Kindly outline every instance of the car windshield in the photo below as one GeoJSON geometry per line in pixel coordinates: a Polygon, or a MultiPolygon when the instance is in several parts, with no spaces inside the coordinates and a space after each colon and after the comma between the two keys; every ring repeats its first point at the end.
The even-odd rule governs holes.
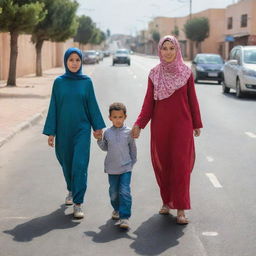
{"type": "Polygon", "coordinates": [[[245,50],[244,53],[244,62],[248,64],[256,64],[256,49],[247,49],[249,50],[245,50]]]}
{"type": "Polygon", "coordinates": [[[128,50],[118,50],[117,49],[116,54],[128,54],[128,50]]]}
{"type": "Polygon", "coordinates": [[[221,57],[217,55],[200,55],[202,56],[198,56],[197,61],[197,63],[202,64],[223,64],[223,61],[221,57]]]}
{"type": "Polygon", "coordinates": [[[96,52],[95,51],[92,51],[88,52],[83,53],[87,56],[92,56],[96,55],[96,52]]]}

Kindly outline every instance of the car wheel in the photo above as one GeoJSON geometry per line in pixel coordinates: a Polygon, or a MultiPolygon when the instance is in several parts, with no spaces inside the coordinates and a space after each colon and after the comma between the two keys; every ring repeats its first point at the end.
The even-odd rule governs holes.
{"type": "Polygon", "coordinates": [[[237,78],[236,85],[236,95],[238,98],[242,98],[243,96],[243,92],[242,94],[241,87],[240,80],[241,79],[237,78]]]}
{"type": "Polygon", "coordinates": [[[222,90],[224,94],[227,93],[231,92],[230,91],[230,88],[226,86],[225,80],[224,78],[222,85],[222,90]]]}
{"type": "Polygon", "coordinates": [[[218,81],[219,86],[222,82],[223,81],[218,81]]]}
{"type": "Polygon", "coordinates": [[[130,62],[126,63],[130,66],[130,62]]]}
{"type": "Polygon", "coordinates": [[[113,62],[112,65],[113,67],[115,64],[115,62],[113,62]]]}

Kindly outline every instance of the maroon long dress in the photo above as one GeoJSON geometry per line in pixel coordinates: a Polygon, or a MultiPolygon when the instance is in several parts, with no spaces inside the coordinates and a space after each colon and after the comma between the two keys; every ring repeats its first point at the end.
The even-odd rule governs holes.
{"type": "Polygon", "coordinates": [[[168,205],[170,209],[190,209],[190,175],[194,166],[195,156],[193,129],[202,127],[200,112],[195,90],[193,76],[191,75],[187,82],[187,84],[177,90],[168,98],[161,100],[154,100],[154,89],[153,84],[150,78],[148,80],[148,87],[140,115],[138,117],[136,123],[140,128],[144,128],[151,119],[151,158],[157,182],[160,188],[160,192],[163,204],[168,205]]]}

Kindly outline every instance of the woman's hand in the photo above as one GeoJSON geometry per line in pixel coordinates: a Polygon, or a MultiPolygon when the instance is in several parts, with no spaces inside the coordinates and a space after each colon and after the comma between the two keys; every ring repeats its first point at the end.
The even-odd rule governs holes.
{"type": "Polygon", "coordinates": [[[201,132],[200,128],[196,128],[198,129],[194,129],[194,136],[196,137],[200,136],[201,132]]]}
{"type": "Polygon", "coordinates": [[[135,125],[134,125],[131,131],[131,134],[132,138],[139,138],[141,129],[139,126],[135,125]]]}
{"type": "Polygon", "coordinates": [[[93,133],[94,138],[97,139],[102,139],[102,137],[103,131],[101,130],[95,130],[93,133]]]}
{"type": "Polygon", "coordinates": [[[52,147],[54,147],[54,136],[50,135],[48,138],[48,145],[52,147]]]}

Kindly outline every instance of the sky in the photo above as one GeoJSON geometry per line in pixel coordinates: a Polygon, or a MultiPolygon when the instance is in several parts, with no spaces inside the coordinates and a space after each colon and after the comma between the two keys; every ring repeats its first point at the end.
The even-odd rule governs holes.
{"type": "MultiPolygon", "coordinates": [[[[170,17],[178,17],[187,16],[189,13],[190,0],[117,0],[77,0],[80,5],[78,11],[78,15],[83,15],[90,16],[96,24],[98,28],[105,32],[108,28],[111,32],[111,34],[121,33],[122,34],[135,35],[141,30],[147,28],[147,23],[155,17],[161,16],[170,17]]],[[[194,13],[211,8],[224,8],[229,5],[238,1],[239,0],[191,0],[192,4],[192,13],[194,13]]]]}

